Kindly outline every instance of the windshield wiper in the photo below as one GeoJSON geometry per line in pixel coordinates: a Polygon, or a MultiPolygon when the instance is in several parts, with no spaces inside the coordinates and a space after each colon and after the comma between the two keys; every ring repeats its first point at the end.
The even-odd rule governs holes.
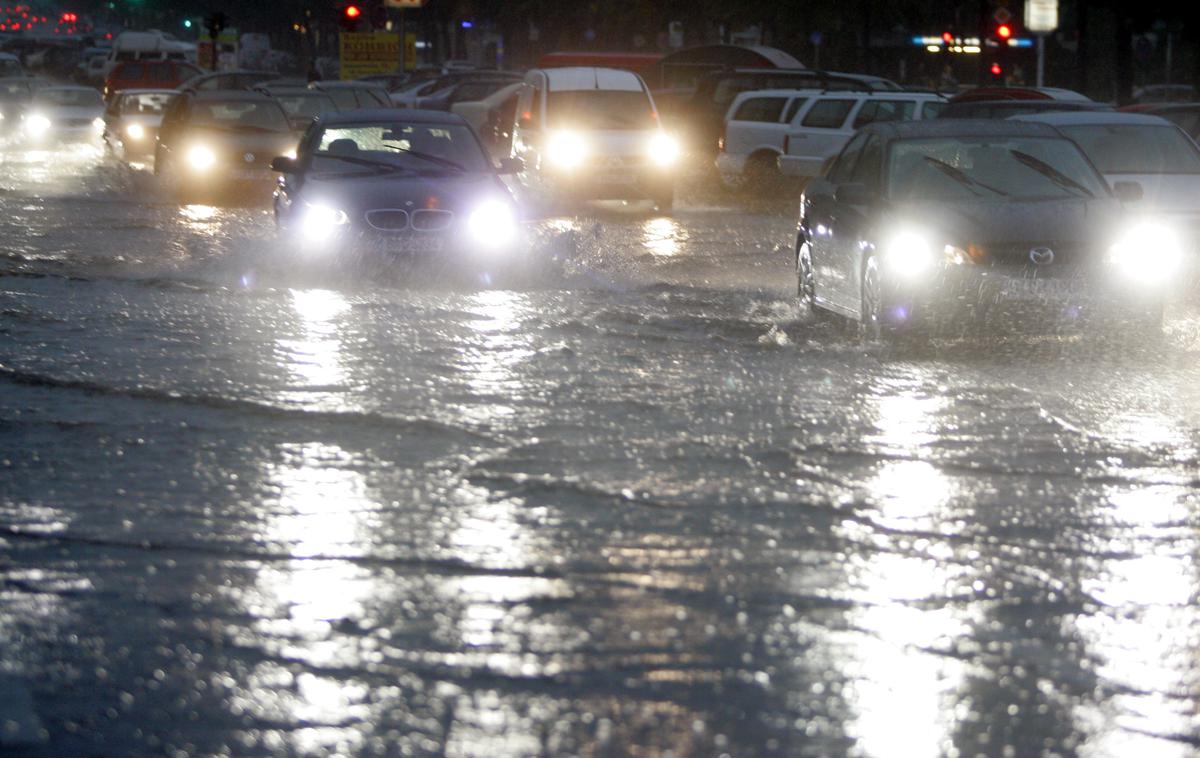
{"type": "Polygon", "coordinates": [[[466,168],[457,162],[431,154],[398,147],[394,145],[383,145],[398,152],[441,165],[461,173],[466,173],[466,168]]]}
{"type": "Polygon", "coordinates": [[[970,176],[956,167],[950,164],[930,156],[923,156],[923,159],[931,164],[935,168],[951,178],[969,188],[973,185],[981,187],[999,195],[1007,196],[1009,193],[982,182],[970,176]]]}
{"type": "Polygon", "coordinates": [[[1078,182],[1037,158],[1021,151],[1010,148],[1009,152],[1017,161],[1048,178],[1058,186],[1068,189],[1078,190],[1090,198],[1094,198],[1094,193],[1078,182]]]}
{"type": "Polygon", "coordinates": [[[381,161],[378,161],[350,156],[328,153],[320,153],[318,157],[334,159],[352,164],[375,169],[381,172],[411,172],[411,169],[381,161]]]}

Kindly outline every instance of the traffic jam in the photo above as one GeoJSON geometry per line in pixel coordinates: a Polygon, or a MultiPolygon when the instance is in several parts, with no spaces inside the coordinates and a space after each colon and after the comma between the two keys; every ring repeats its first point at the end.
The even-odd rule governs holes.
{"type": "MultiPolygon", "coordinates": [[[[147,24],[148,10],[0,6],[0,750],[23,755],[1188,755],[1200,747],[1197,687],[1200,415],[1200,93],[1171,79],[1196,55],[1167,10],[1105,77],[1075,68],[1088,25],[1053,2],[989,3],[981,37],[897,23],[894,43],[840,41],[783,20],[718,28],[673,21],[654,37],[575,10],[447,10],[435,0],[407,8],[347,2],[299,15],[282,37],[264,10],[217,11],[147,24]]],[[[629,28],[657,16],[633,2],[629,28]]]]}

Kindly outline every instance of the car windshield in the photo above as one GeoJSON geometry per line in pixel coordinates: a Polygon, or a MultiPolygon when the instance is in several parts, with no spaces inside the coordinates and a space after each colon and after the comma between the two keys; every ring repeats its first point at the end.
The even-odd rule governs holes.
{"type": "Polygon", "coordinates": [[[335,111],[336,107],[331,99],[323,94],[315,93],[296,93],[298,94],[279,95],[275,98],[290,118],[314,118],[324,113],[335,111]]]}
{"type": "Polygon", "coordinates": [[[657,119],[648,96],[643,91],[609,90],[574,90],[550,92],[547,103],[548,127],[554,129],[642,130],[657,128],[657,119]]]}
{"type": "Polygon", "coordinates": [[[490,170],[490,163],[468,126],[457,124],[370,124],[326,127],[322,132],[313,155],[315,169],[323,171],[356,171],[373,167],[403,169],[418,171],[452,171],[481,172],[490,170]]]}
{"type": "Polygon", "coordinates": [[[1088,125],[1064,126],[1059,129],[1077,143],[1103,174],[1200,174],[1200,154],[1190,140],[1175,127],[1164,125],[1111,125],[1088,125]]]}
{"type": "Polygon", "coordinates": [[[1067,139],[1047,137],[954,137],[900,140],[891,145],[887,185],[888,196],[900,200],[957,200],[1009,198],[1022,199],[1039,199],[1073,197],[1099,197],[1106,193],[1105,185],[1077,147],[1067,139]]]}
{"type": "Polygon", "coordinates": [[[103,101],[99,91],[87,89],[46,89],[38,92],[35,97],[35,101],[41,105],[76,107],[103,107],[103,101]]]}
{"type": "Polygon", "coordinates": [[[241,131],[289,131],[289,124],[283,111],[275,102],[245,101],[199,101],[194,104],[190,118],[195,125],[241,131]]]}
{"type": "Polygon", "coordinates": [[[125,95],[122,99],[120,112],[125,115],[162,115],[174,94],[169,92],[156,92],[154,93],[141,93],[125,95]]]}

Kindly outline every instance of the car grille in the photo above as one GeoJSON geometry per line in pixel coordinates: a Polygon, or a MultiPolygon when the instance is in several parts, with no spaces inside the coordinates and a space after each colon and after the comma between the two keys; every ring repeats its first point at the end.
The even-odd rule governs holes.
{"type": "Polygon", "coordinates": [[[448,211],[428,209],[421,209],[413,212],[411,223],[414,230],[427,232],[442,231],[449,228],[453,220],[454,213],[448,211]]]}
{"type": "Polygon", "coordinates": [[[985,247],[987,265],[1006,275],[1027,278],[1070,278],[1080,276],[1089,258],[1087,246],[1077,243],[1050,243],[1039,241],[985,247]],[[1054,253],[1051,262],[1039,264],[1034,263],[1031,257],[1032,250],[1042,248],[1049,249],[1054,253]]]}
{"type": "Polygon", "coordinates": [[[390,232],[406,230],[409,226],[409,215],[407,211],[400,209],[378,209],[365,212],[365,218],[369,226],[377,230],[390,232]]]}

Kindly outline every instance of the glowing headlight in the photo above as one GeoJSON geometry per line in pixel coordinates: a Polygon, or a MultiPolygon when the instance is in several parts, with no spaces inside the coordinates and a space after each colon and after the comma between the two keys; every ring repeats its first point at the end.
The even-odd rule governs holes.
{"type": "Polygon", "coordinates": [[[336,233],[340,227],[347,225],[349,221],[348,215],[342,210],[323,205],[307,205],[303,212],[300,224],[301,231],[306,239],[324,240],[336,233]]]}
{"type": "Polygon", "coordinates": [[[103,119],[97,116],[92,122],[92,126],[94,130],[98,131],[102,131],[105,127],[105,123],[103,119]]]}
{"type": "Polygon", "coordinates": [[[1183,246],[1177,234],[1170,227],[1154,222],[1141,222],[1122,234],[1109,251],[1111,262],[1120,274],[1142,284],[1157,285],[1166,283],[1179,269],[1184,256],[1183,246]]]}
{"type": "Polygon", "coordinates": [[[572,132],[558,132],[551,135],[548,142],[546,156],[549,162],[556,167],[564,169],[573,169],[582,163],[587,153],[587,148],[586,144],[581,136],[572,132]]]}
{"type": "Polygon", "coordinates": [[[648,154],[655,163],[661,166],[667,166],[673,164],[679,157],[681,150],[678,141],[669,135],[660,132],[651,139],[648,145],[648,154]]]}
{"type": "Polygon", "coordinates": [[[187,162],[194,170],[201,171],[205,171],[212,167],[216,161],[216,156],[209,148],[202,146],[194,146],[187,152],[187,162]]]}
{"type": "Polygon", "coordinates": [[[933,248],[925,238],[915,232],[903,232],[894,237],[885,249],[883,259],[890,271],[905,277],[914,277],[923,273],[933,265],[935,259],[933,248]]]}
{"type": "Polygon", "coordinates": [[[482,202],[467,218],[467,229],[473,241],[487,247],[495,248],[510,243],[516,237],[518,224],[514,211],[509,204],[496,200],[482,202]]]}
{"type": "Polygon", "coordinates": [[[135,123],[127,126],[125,130],[127,136],[134,140],[142,140],[145,136],[145,128],[140,124],[135,123]]]}
{"type": "Polygon", "coordinates": [[[53,123],[45,116],[39,114],[35,114],[26,118],[24,124],[26,131],[34,135],[42,134],[49,130],[53,123]]]}

